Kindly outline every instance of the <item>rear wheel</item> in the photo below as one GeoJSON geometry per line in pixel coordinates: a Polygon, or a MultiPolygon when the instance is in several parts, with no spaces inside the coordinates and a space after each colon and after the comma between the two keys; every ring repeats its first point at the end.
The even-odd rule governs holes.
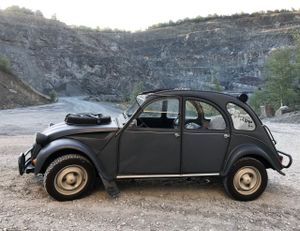
{"type": "Polygon", "coordinates": [[[267,185],[268,179],[267,173],[265,167],[261,162],[256,159],[252,158],[242,158],[235,163],[229,173],[224,179],[224,186],[227,193],[232,197],[237,200],[244,201],[248,201],[253,200],[259,197],[264,191],[267,185]]]}
{"type": "Polygon", "coordinates": [[[47,169],[44,175],[44,186],[47,192],[55,199],[61,201],[78,199],[86,194],[91,191],[96,176],[94,168],[90,161],[84,157],[80,155],[76,154],[68,154],[70,155],[65,155],[58,158],[51,163],[47,169]]]}

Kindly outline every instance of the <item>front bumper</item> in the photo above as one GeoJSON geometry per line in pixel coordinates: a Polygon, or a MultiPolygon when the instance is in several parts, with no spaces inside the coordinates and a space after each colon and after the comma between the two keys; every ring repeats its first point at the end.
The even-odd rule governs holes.
{"type": "Polygon", "coordinates": [[[33,173],[34,171],[34,165],[33,167],[32,162],[31,153],[33,149],[33,147],[24,153],[21,153],[18,159],[19,173],[21,175],[25,174],[24,173],[24,172],[28,174],[29,173],[33,173]]]}

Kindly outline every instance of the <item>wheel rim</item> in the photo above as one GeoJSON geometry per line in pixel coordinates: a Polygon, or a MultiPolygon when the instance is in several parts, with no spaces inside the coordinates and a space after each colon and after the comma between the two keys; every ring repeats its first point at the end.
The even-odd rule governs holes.
{"type": "Polygon", "coordinates": [[[234,176],[233,183],[235,188],[240,194],[245,195],[249,195],[254,193],[259,189],[261,185],[262,179],[261,175],[258,169],[252,166],[246,166],[238,170],[234,176]]]}
{"type": "Polygon", "coordinates": [[[88,174],[86,170],[81,166],[77,165],[70,165],[72,166],[67,166],[59,171],[56,175],[54,181],[54,185],[56,190],[60,193],[64,195],[73,195],[79,192],[86,186],[88,179],[88,174]]]}

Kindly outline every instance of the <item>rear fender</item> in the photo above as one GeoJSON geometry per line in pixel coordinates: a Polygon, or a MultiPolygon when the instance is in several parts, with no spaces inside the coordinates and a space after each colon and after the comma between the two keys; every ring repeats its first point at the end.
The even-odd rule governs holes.
{"type": "Polygon", "coordinates": [[[263,162],[268,165],[275,170],[284,175],[285,174],[281,171],[282,167],[281,164],[279,160],[275,160],[268,155],[264,150],[256,145],[252,144],[243,144],[245,145],[241,145],[236,148],[232,150],[225,162],[225,163],[221,172],[221,176],[226,176],[229,172],[234,163],[238,160],[244,157],[252,157],[257,159],[263,162]]]}

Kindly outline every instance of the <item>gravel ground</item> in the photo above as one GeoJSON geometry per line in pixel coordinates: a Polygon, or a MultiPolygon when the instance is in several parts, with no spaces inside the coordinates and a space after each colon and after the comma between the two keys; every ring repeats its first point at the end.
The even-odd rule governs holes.
{"type": "Polygon", "coordinates": [[[280,123],[286,123],[299,124],[300,122],[300,111],[292,111],[294,112],[287,113],[282,115],[264,119],[263,121],[275,122],[280,123]]]}
{"type": "Polygon", "coordinates": [[[0,176],[0,229],[5,230],[155,230],[271,230],[300,230],[300,142],[300,124],[284,124],[268,122],[268,124],[278,142],[278,148],[292,154],[294,158],[294,163],[290,169],[285,170],[287,176],[282,176],[273,170],[268,171],[269,177],[269,184],[264,194],[257,200],[250,202],[238,202],[227,197],[218,179],[191,179],[133,180],[119,181],[118,184],[122,194],[116,199],[111,199],[100,184],[95,189],[90,195],[82,199],[69,202],[58,202],[49,197],[43,188],[41,176],[30,175],[18,176],[17,161],[18,153],[26,150],[32,144],[34,137],[31,131],[37,130],[55,118],[55,114],[62,116],[64,102],[61,102],[61,110],[47,105],[48,113],[39,107],[37,111],[35,108],[0,111],[0,176]],[[24,115],[29,111],[36,116],[37,120],[24,119],[24,115]],[[10,119],[12,124],[17,123],[11,133],[6,125],[10,119]],[[23,120],[18,125],[17,120],[23,120]]]}

